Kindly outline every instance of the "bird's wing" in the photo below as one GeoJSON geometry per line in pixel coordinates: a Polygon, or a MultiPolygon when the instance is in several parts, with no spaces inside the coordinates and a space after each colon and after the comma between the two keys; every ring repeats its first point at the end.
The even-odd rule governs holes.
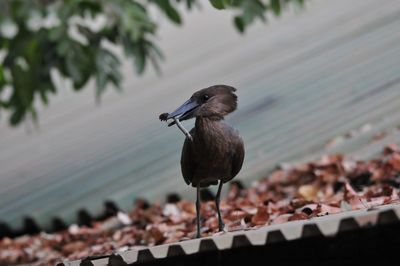
{"type": "MultiPolygon", "coordinates": [[[[182,150],[181,159],[181,169],[183,177],[185,181],[188,185],[191,183],[193,178],[196,165],[193,156],[194,156],[192,148],[191,141],[187,138],[185,138],[185,139],[182,150]]],[[[193,128],[190,132],[190,133],[193,137],[194,132],[193,128]]]]}
{"type": "Polygon", "coordinates": [[[237,141],[235,143],[235,148],[232,157],[232,176],[231,178],[235,177],[238,174],[242,167],[244,159],[245,154],[244,145],[242,138],[238,135],[237,141]]]}

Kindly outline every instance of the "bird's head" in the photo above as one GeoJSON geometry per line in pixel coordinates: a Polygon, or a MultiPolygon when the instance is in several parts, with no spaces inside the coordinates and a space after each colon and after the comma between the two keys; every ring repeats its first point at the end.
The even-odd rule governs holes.
{"type": "Polygon", "coordinates": [[[230,86],[224,85],[215,85],[198,91],[193,94],[187,101],[170,114],[162,114],[160,117],[161,120],[166,120],[175,118],[181,121],[197,117],[203,117],[211,119],[218,120],[223,119],[223,117],[234,111],[237,107],[237,97],[235,93],[236,89],[230,86]]]}

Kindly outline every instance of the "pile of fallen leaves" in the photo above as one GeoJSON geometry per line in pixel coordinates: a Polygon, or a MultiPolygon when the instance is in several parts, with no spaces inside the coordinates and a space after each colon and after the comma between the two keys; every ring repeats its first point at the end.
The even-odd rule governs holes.
{"type": "MultiPolygon", "coordinates": [[[[296,220],[301,220],[350,210],[367,209],[379,205],[399,202],[400,172],[400,152],[396,145],[390,145],[384,149],[380,157],[369,161],[356,161],[339,155],[325,156],[316,161],[297,165],[284,165],[274,171],[267,177],[254,183],[250,188],[244,189],[234,182],[231,186],[227,196],[221,203],[221,207],[227,231],[231,231],[254,228],[296,220]]],[[[0,265],[19,264],[28,263],[32,265],[48,265],[64,259],[77,259],[92,255],[108,254],[116,250],[120,251],[134,247],[138,248],[181,241],[195,237],[195,203],[184,200],[163,205],[157,204],[147,204],[139,199],[130,213],[121,213],[104,221],[94,223],[92,227],[79,227],[75,225],[70,226],[68,230],[51,234],[44,233],[34,236],[24,236],[13,239],[5,238],[0,241],[0,265]]],[[[218,230],[218,223],[214,201],[202,203],[201,213],[203,218],[202,227],[203,236],[216,234],[218,230]]]]}

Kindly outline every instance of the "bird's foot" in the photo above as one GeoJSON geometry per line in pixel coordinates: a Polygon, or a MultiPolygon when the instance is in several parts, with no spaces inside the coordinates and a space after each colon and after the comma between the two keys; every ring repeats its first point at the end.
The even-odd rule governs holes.
{"type": "Polygon", "coordinates": [[[228,227],[224,224],[221,225],[223,226],[219,226],[219,228],[218,232],[216,232],[212,235],[216,236],[223,235],[228,232],[228,227]]]}
{"type": "Polygon", "coordinates": [[[223,222],[219,222],[219,232],[227,232],[227,230],[226,226],[223,222]]]}

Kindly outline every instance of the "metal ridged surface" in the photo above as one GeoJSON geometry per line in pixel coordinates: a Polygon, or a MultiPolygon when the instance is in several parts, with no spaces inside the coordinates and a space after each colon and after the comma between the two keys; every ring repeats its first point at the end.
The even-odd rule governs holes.
{"type": "Polygon", "coordinates": [[[69,222],[74,220],[77,208],[86,207],[94,213],[100,211],[103,199],[112,199],[128,210],[134,197],[146,197],[152,200],[162,200],[168,192],[179,192],[191,198],[194,191],[185,185],[180,174],[179,159],[183,136],[174,128],[168,128],[157,119],[159,113],[173,110],[196,90],[213,84],[224,83],[238,87],[239,109],[227,121],[240,130],[246,145],[246,156],[244,166],[238,178],[250,181],[263,176],[278,163],[315,157],[325,152],[342,152],[363,158],[373,156],[388,142],[399,142],[399,135],[395,128],[400,122],[400,29],[400,2],[396,0],[353,0],[350,5],[347,0],[329,1],[312,1],[300,12],[290,12],[266,25],[256,25],[243,36],[238,35],[230,24],[231,15],[207,8],[202,11],[188,15],[182,28],[161,26],[160,40],[167,57],[161,78],[149,73],[143,78],[135,77],[129,63],[125,68],[125,86],[123,94],[107,92],[100,106],[94,104],[93,90],[89,89],[77,95],[65,90],[52,100],[51,106],[40,111],[40,128],[27,134],[25,125],[16,130],[0,126],[0,218],[18,227],[21,215],[29,214],[43,224],[56,214],[69,222]],[[370,123],[371,129],[326,149],[327,141],[360,127],[370,123]],[[371,142],[372,136],[383,130],[390,130],[387,137],[379,141],[371,142]]]}
{"type": "Polygon", "coordinates": [[[89,265],[101,266],[124,265],[128,265],[140,263],[182,255],[188,255],[216,250],[222,250],[238,248],[238,247],[268,245],[274,243],[301,239],[316,236],[333,237],[340,233],[363,228],[370,228],[374,226],[381,226],[393,223],[399,223],[400,215],[400,207],[397,205],[380,206],[378,209],[353,211],[330,215],[307,220],[290,222],[283,224],[267,226],[256,230],[232,232],[218,236],[189,240],[182,242],[156,246],[140,250],[134,249],[117,253],[101,258],[86,259],[84,265],[83,260],[67,261],[58,265],[70,266],[89,265]]]}

